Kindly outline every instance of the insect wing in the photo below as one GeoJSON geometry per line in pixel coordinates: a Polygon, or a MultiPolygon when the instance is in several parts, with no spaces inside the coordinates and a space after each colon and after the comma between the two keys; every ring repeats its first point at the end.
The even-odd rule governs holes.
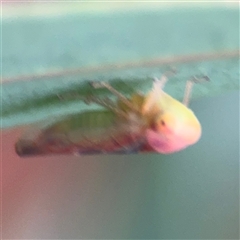
{"type": "Polygon", "coordinates": [[[19,156],[49,155],[50,154],[75,154],[79,155],[109,153],[117,153],[122,154],[127,153],[138,152],[145,141],[142,133],[137,131],[131,133],[128,121],[124,121],[110,111],[89,111],[72,115],[40,130],[30,131],[22,136],[16,144],[15,148],[19,156]]]}

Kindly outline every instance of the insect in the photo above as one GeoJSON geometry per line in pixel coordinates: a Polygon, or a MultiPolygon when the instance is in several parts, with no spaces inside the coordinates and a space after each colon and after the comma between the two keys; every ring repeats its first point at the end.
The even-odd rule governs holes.
{"type": "MultiPolygon", "coordinates": [[[[153,84],[152,88],[147,94],[133,93],[130,97],[126,97],[119,92],[106,82],[94,82],[90,83],[93,88],[106,88],[116,97],[116,101],[108,98],[99,98],[94,96],[90,96],[85,99],[86,104],[99,104],[103,109],[82,112],[68,116],[42,129],[36,134],[32,136],[24,135],[19,139],[15,145],[15,150],[19,156],[30,156],[56,154],[75,154],[79,155],[94,154],[102,154],[109,153],[122,154],[148,152],[155,152],[164,154],[168,154],[179,151],[197,142],[201,136],[201,125],[192,110],[188,108],[189,101],[193,84],[200,80],[196,78],[187,81],[183,102],[181,102],[175,99],[163,91],[163,89],[168,79],[166,73],[159,79],[155,78],[153,84]]],[[[208,80],[207,76],[201,79],[208,80]]]]}

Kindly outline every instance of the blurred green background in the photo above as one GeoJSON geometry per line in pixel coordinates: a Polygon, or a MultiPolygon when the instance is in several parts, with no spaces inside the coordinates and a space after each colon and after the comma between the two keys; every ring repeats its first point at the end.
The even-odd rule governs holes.
{"type": "Polygon", "coordinates": [[[2,4],[2,81],[1,90],[2,107],[1,120],[3,129],[2,140],[2,231],[3,239],[239,239],[239,59],[235,58],[177,64],[179,72],[167,85],[166,91],[181,100],[186,80],[193,75],[208,75],[212,82],[195,86],[191,107],[199,118],[203,128],[203,135],[199,143],[181,152],[171,155],[149,154],[143,155],[74,157],[68,156],[40,157],[24,160],[17,157],[13,147],[23,127],[13,128],[22,124],[31,123],[76,111],[82,111],[85,106],[77,101],[60,102],[56,94],[70,92],[75,89],[83,94],[87,91],[86,81],[94,79],[110,81],[127,94],[137,90],[147,91],[151,85],[153,76],[159,76],[168,66],[147,66],[140,68],[116,69],[100,72],[89,72],[75,76],[69,75],[24,81],[24,75],[39,74],[73,68],[141,61],[161,57],[188,55],[210,52],[218,53],[239,50],[239,10],[236,5],[222,4],[196,4],[96,3],[60,3],[2,4]],[[18,76],[18,81],[9,81],[18,76]]]}

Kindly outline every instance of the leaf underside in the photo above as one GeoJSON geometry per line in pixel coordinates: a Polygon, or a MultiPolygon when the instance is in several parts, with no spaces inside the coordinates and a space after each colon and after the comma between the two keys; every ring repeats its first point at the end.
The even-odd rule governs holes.
{"type": "MultiPolygon", "coordinates": [[[[61,71],[65,69],[95,65],[102,66],[111,63],[135,62],[159,57],[191,55],[202,53],[215,53],[233,51],[238,51],[239,45],[238,26],[239,11],[232,9],[205,9],[160,11],[130,12],[123,14],[90,15],[86,16],[78,15],[47,19],[41,18],[17,19],[10,21],[3,19],[3,79],[33,74],[40,69],[46,73],[51,72],[53,68],[61,71]]],[[[27,81],[8,82],[4,81],[1,86],[1,94],[2,106],[0,119],[2,124],[2,128],[12,127],[17,125],[33,123],[42,120],[51,119],[55,116],[61,116],[89,109],[98,109],[97,105],[87,105],[81,100],[72,98],[73,93],[83,97],[90,95],[101,97],[114,97],[107,89],[94,89],[89,85],[89,81],[107,81],[117,90],[127,96],[136,91],[147,92],[151,90],[153,77],[159,77],[170,67],[177,67],[176,75],[171,77],[164,90],[175,98],[180,100],[183,98],[186,81],[193,76],[208,76],[211,81],[194,86],[191,100],[223,93],[230,90],[239,89],[239,57],[235,56],[233,58],[171,64],[155,66],[148,65],[139,67],[129,67],[125,69],[114,69],[101,72],[91,72],[75,75],[67,75],[27,81]],[[59,100],[59,94],[63,99],[59,100]]]]}

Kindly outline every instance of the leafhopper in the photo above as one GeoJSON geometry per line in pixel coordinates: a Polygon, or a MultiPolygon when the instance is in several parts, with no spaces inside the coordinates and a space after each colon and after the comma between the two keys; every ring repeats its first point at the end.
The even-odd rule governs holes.
{"type": "Polygon", "coordinates": [[[165,73],[160,79],[154,78],[152,89],[146,94],[134,92],[130,97],[126,97],[106,82],[92,82],[90,83],[93,88],[106,88],[116,97],[116,101],[109,98],[99,98],[95,96],[90,96],[85,98],[86,104],[99,104],[103,109],[86,111],[67,116],[42,129],[38,130],[36,134],[24,134],[17,142],[15,146],[16,151],[19,156],[31,156],[57,154],[73,154],[77,155],[96,154],[122,154],[148,152],[153,152],[165,154],[170,154],[184,149],[191,145],[195,144],[201,137],[201,125],[193,112],[188,106],[193,83],[203,79],[207,81],[208,77],[204,77],[200,79],[194,78],[187,81],[184,97],[182,102],[175,99],[168,94],[163,90],[167,80],[167,76],[165,73]]]}

